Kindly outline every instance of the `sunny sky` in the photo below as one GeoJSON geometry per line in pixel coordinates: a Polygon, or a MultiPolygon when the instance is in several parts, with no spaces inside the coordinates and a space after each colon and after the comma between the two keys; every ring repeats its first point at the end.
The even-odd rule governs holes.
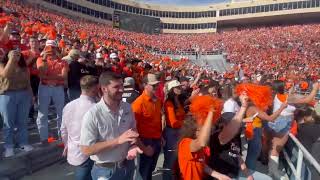
{"type": "Polygon", "coordinates": [[[139,1],[148,3],[153,4],[166,4],[170,5],[170,4],[187,6],[196,5],[204,5],[218,3],[223,2],[227,2],[231,0],[132,0],[135,1],[139,1]]]}

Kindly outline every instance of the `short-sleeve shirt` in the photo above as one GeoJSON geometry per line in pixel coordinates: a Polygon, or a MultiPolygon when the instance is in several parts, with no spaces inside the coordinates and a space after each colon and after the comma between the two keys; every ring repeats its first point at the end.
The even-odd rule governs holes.
{"type": "Polygon", "coordinates": [[[241,141],[240,132],[226,144],[222,145],[221,143],[220,145],[219,135],[223,129],[219,129],[211,135],[209,144],[210,146],[210,151],[211,149],[210,155],[211,155],[208,162],[209,167],[219,172],[220,173],[228,175],[230,177],[234,178],[238,177],[238,174],[240,170],[239,161],[239,157],[241,157],[241,141]]]}
{"type": "MultiPolygon", "coordinates": [[[[29,72],[27,68],[24,68],[16,67],[11,74],[7,77],[0,76],[0,94],[2,94],[6,92],[6,91],[15,90],[26,90],[29,88],[30,84],[30,76],[29,72]]],[[[0,62],[0,66],[6,67],[5,66],[5,64],[1,63],[0,62]]]]}
{"type": "MultiPolygon", "coordinates": [[[[120,136],[121,134],[130,129],[135,129],[135,125],[136,127],[134,116],[130,104],[124,102],[120,102],[120,108],[118,112],[112,112],[106,104],[102,98],[99,103],[93,106],[85,115],[82,122],[81,130],[80,145],[89,146],[94,144],[98,142],[109,141],[114,139],[120,136]]],[[[97,163],[114,162],[119,162],[125,159],[130,145],[129,143],[124,143],[126,144],[119,145],[111,149],[109,149],[91,156],[89,157],[97,163]]]]}
{"type": "Polygon", "coordinates": [[[186,180],[202,180],[205,176],[204,168],[207,160],[209,158],[210,154],[210,148],[206,147],[202,149],[197,152],[191,152],[190,147],[192,140],[191,138],[183,138],[178,145],[178,159],[179,167],[181,175],[181,179],[186,180]]]}
{"type": "Polygon", "coordinates": [[[159,139],[161,138],[162,130],[161,114],[162,106],[161,102],[158,99],[155,101],[144,92],[133,102],[132,107],[132,109],[135,115],[135,118],[137,122],[137,129],[140,137],[144,138],[159,139]]]}
{"type": "MultiPolygon", "coordinates": [[[[67,62],[60,59],[57,59],[55,60],[49,57],[47,61],[47,67],[46,74],[47,76],[54,75],[54,76],[62,73],[63,69],[67,69],[67,71],[69,67],[67,62]]],[[[41,82],[46,84],[55,85],[64,85],[64,80],[55,80],[41,79],[41,82]]],[[[44,65],[42,56],[37,59],[37,68],[38,68],[44,65]]]]}
{"type": "Polygon", "coordinates": [[[81,90],[80,85],[80,80],[83,76],[88,75],[95,75],[94,68],[92,68],[88,66],[82,64],[77,61],[73,61],[69,64],[68,81],[68,88],[77,89],[81,90]]]}

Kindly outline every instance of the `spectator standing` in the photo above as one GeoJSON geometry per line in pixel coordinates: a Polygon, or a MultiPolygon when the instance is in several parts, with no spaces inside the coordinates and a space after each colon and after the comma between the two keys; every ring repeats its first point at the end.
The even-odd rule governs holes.
{"type": "Polygon", "coordinates": [[[87,59],[86,59],[83,57],[73,61],[69,64],[68,81],[68,99],[71,101],[79,97],[81,93],[80,82],[80,80],[83,76],[88,75],[95,75],[94,68],[87,66],[87,59]]]}
{"type": "Polygon", "coordinates": [[[124,92],[122,96],[122,100],[125,102],[132,104],[139,96],[140,95],[138,91],[134,88],[135,86],[135,82],[133,78],[131,77],[126,77],[124,80],[124,92]]]}
{"type": "Polygon", "coordinates": [[[9,157],[14,155],[14,128],[18,128],[17,135],[17,142],[22,150],[26,151],[30,151],[33,149],[28,143],[27,120],[32,97],[32,93],[30,85],[30,78],[26,64],[23,56],[20,51],[16,50],[11,50],[7,56],[0,62],[0,114],[3,119],[4,123],[3,131],[5,145],[4,143],[5,148],[4,157],[9,157]]]}
{"type": "Polygon", "coordinates": [[[140,137],[139,137],[142,143],[142,147],[146,147],[148,150],[144,150],[144,154],[140,156],[139,170],[143,180],[151,180],[152,176],[152,172],[154,171],[160,153],[161,145],[162,126],[161,115],[162,105],[159,99],[157,99],[155,95],[155,91],[159,83],[159,82],[154,74],[148,74],[143,78],[144,86],[144,90],[142,94],[133,102],[132,107],[137,123],[137,127],[140,137]],[[149,153],[150,151],[151,148],[151,153],[149,153]]]}
{"type": "Polygon", "coordinates": [[[171,170],[173,170],[174,164],[176,162],[177,158],[176,152],[178,139],[180,135],[180,130],[183,124],[183,121],[185,117],[185,113],[184,109],[183,102],[180,101],[179,96],[181,95],[181,91],[180,82],[176,80],[171,81],[167,83],[168,90],[164,106],[165,118],[166,122],[166,126],[164,130],[164,134],[163,136],[166,143],[165,142],[164,151],[164,159],[163,168],[171,170]]]}
{"type": "MultiPolygon", "coordinates": [[[[37,59],[40,55],[39,44],[38,40],[34,37],[32,37],[29,39],[29,43],[30,49],[22,52],[23,56],[25,57],[26,63],[29,69],[30,75],[30,81],[33,94],[35,99],[33,101],[34,104],[38,95],[38,89],[40,80],[39,77],[39,72],[36,66],[36,63],[37,59]]],[[[36,120],[34,119],[35,108],[35,104],[32,105],[34,106],[31,106],[29,116],[32,120],[32,122],[36,120]]]]}
{"type": "Polygon", "coordinates": [[[134,162],[132,161],[136,156],[139,150],[137,146],[133,145],[139,135],[135,130],[136,127],[133,113],[129,104],[121,101],[123,92],[123,79],[119,76],[111,72],[105,72],[100,76],[99,81],[103,95],[100,101],[89,110],[84,116],[81,129],[80,144],[82,153],[90,157],[95,162],[92,171],[92,178],[95,180],[101,179],[120,180],[125,180],[132,179],[134,170],[134,162]]]}
{"type": "Polygon", "coordinates": [[[75,172],[75,176],[77,180],[91,180],[91,170],[93,165],[93,161],[88,156],[83,154],[80,150],[79,146],[80,142],[80,131],[84,114],[92,107],[95,105],[95,99],[98,95],[98,79],[93,76],[88,75],[81,78],[80,84],[81,88],[81,96],[75,100],[68,103],[65,107],[63,111],[61,130],[61,136],[64,143],[65,147],[63,155],[67,157],[68,163],[76,167],[75,172]]]}
{"type": "Polygon", "coordinates": [[[68,64],[60,59],[56,42],[52,40],[48,40],[46,43],[46,46],[43,52],[42,57],[37,58],[37,67],[39,70],[40,81],[38,97],[38,101],[39,107],[38,112],[37,123],[40,135],[40,139],[43,145],[47,144],[48,134],[48,111],[51,99],[53,100],[55,107],[57,115],[57,119],[58,137],[60,133],[60,127],[62,115],[62,111],[64,106],[65,99],[64,88],[65,81],[68,75],[68,64]]]}

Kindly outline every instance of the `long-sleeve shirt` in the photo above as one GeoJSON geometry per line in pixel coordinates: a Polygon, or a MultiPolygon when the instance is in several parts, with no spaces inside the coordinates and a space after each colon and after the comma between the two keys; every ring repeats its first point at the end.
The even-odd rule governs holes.
{"type": "Polygon", "coordinates": [[[175,109],[173,103],[170,101],[166,101],[165,104],[164,108],[166,117],[166,124],[171,128],[173,128],[178,129],[182,127],[184,118],[185,118],[185,113],[184,109],[182,105],[175,109]]]}
{"type": "Polygon", "coordinates": [[[67,158],[68,163],[72,165],[76,166],[80,165],[88,159],[89,157],[83,154],[80,150],[80,145],[79,147],[80,142],[81,126],[83,118],[85,114],[89,109],[95,105],[95,100],[88,96],[82,95],[77,99],[67,104],[63,110],[61,130],[61,134],[63,142],[64,142],[68,149],[67,158]]]}

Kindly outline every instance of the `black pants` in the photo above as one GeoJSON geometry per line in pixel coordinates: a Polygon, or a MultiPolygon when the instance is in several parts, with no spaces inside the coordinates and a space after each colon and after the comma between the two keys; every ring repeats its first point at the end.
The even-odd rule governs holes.
{"type": "MultiPolygon", "coordinates": [[[[30,82],[33,94],[36,99],[37,99],[38,91],[40,80],[40,78],[39,77],[35,75],[31,75],[30,78],[30,82]]],[[[29,118],[36,120],[34,118],[35,110],[33,105],[32,105],[29,112],[29,118]]]]}

